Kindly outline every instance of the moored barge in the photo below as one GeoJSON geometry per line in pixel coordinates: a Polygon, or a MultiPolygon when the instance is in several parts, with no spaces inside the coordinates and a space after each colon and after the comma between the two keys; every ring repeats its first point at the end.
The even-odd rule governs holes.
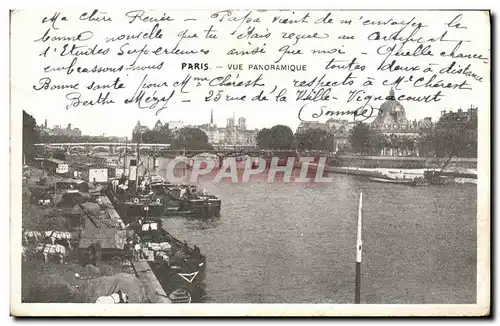
{"type": "Polygon", "coordinates": [[[143,259],[147,260],[152,270],[155,274],[167,294],[179,289],[184,289],[190,293],[204,278],[207,266],[206,258],[197,246],[191,247],[177,239],[161,227],[161,221],[158,219],[145,219],[144,221],[140,220],[128,227],[134,232],[132,243],[133,241],[138,259],[143,259]]]}

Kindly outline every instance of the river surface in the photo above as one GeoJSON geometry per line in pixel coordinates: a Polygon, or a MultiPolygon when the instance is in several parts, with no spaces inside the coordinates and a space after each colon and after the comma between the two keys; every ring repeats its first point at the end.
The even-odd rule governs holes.
{"type": "Polygon", "coordinates": [[[178,238],[199,246],[208,259],[207,277],[204,282],[202,302],[233,303],[353,303],[354,296],[356,232],[359,192],[363,193],[363,218],[362,303],[474,303],[476,299],[476,186],[467,184],[436,187],[413,187],[375,183],[360,177],[335,174],[330,184],[313,184],[269,183],[265,180],[252,180],[248,183],[213,183],[208,180],[199,182],[209,191],[222,199],[221,217],[213,220],[201,220],[171,217],[164,218],[164,227],[178,238]]]}
{"type": "MultiPolygon", "coordinates": [[[[430,304],[476,303],[477,186],[472,184],[418,187],[370,182],[367,178],[340,174],[331,174],[332,183],[299,183],[267,182],[265,173],[260,177],[252,176],[249,183],[230,183],[227,178],[215,184],[213,173],[198,181],[209,193],[219,196],[222,201],[221,218],[201,220],[178,217],[164,217],[164,227],[176,237],[200,248],[207,257],[207,277],[201,285],[201,302],[232,303],[353,303],[355,282],[356,234],[359,192],[363,192],[363,249],[361,291],[361,303],[398,304],[430,304]]],[[[165,177],[166,160],[161,160],[157,173],[165,177]]]]}

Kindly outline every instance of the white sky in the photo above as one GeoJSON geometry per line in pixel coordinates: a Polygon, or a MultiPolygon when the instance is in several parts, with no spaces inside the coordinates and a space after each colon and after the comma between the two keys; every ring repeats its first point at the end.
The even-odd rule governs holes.
{"type": "MultiPolygon", "coordinates": [[[[452,11],[408,12],[331,11],[334,24],[325,26],[311,24],[278,25],[269,23],[275,15],[301,18],[307,11],[286,12],[272,11],[261,13],[252,10],[251,17],[260,17],[261,23],[242,24],[237,33],[243,32],[250,26],[255,26],[259,33],[272,32],[270,41],[262,40],[236,40],[230,34],[240,22],[217,23],[216,19],[209,17],[215,10],[194,12],[168,11],[175,21],[159,23],[164,39],[151,41],[128,41],[134,47],[141,48],[145,45],[151,51],[160,46],[171,49],[178,41],[177,33],[185,29],[198,34],[199,38],[182,40],[180,47],[184,49],[210,48],[208,56],[142,55],[137,64],[150,65],[164,61],[163,70],[147,72],[149,82],[172,82],[183,79],[189,72],[192,76],[212,78],[228,74],[227,64],[262,64],[271,64],[279,57],[278,49],[287,44],[292,46],[293,42],[281,39],[282,31],[305,34],[328,33],[328,40],[302,40],[294,47],[306,54],[283,57],[281,64],[307,64],[307,72],[269,71],[242,71],[240,80],[250,80],[262,73],[266,91],[270,91],[275,86],[287,88],[288,102],[278,103],[272,99],[266,102],[204,102],[210,87],[189,85],[190,95],[185,97],[175,96],[157,117],[153,111],[141,110],[134,105],[122,103],[124,99],[131,96],[146,73],[126,70],[121,73],[83,74],[74,73],[68,77],[64,72],[43,73],[43,66],[67,66],[73,57],[56,57],[53,48],[60,50],[63,42],[32,42],[44,34],[50,23],[41,24],[42,17],[53,15],[53,11],[21,11],[12,16],[12,103],[14,108],[26,111],[34,116],[40,125],[46,118],[50,126],[58,124],[64,126],[69,123],[81,129],[84,134],[99,135],[129,136],[137,121],[152,127],[158,118],[162,121],[182,120],[186,124],[201,124],[210,122],[210,110],[214,108],[214,121],[220,126],[225,126],[227,116],[246,117],[248,128],[261,128],[284,123],[295,130],[299,123],[297,113],[304,103],[294,101],[293,78],[308,81],[327,73],[327,80],[342,81],[349,72],[337,70],[324,71],[325,64],[334,56],[337,60],[350,60],[354,57],[367,68],[363,71],[356,71],[355,85],[334,87],[331,94],[339,99],[313,105],[317,108],[326,104],[330,110],[353,110],[363,103],[347,103],[348,91],[360,88],[375,96],[388,94],[390,87],[380,85],[385,78],[393,80],[400,76],[409,78],[410,72],[381,72],[376,70],[383,57],[374,53],[379,46],[399,43],[367,40],[367,36],[377,30],[388,36],[399,30],[401,26],[362,27],[361,22],[367,19],[387,21],[391,18],[399,22],[413,20],[428,26],[418,32],[417,37],[436,38],[448,29],[447,39],[471,40],[460,47],[461,53],[477,53],[489,58],[489,23],[486,14],[479,12],[463,12],[461,23],[466,29],[447,28],[446,24],[458,14],[452,11]],[[69,102],[64,98],[68,90],[55,90],[37,91],[33,90],[39,79],[49,76],[54,84],[70,84],[79,83],[82,99],[95,100],[98,95],[83,88],[92,82],[107,84],[119,77],[127,87],[112,94],[116,103],[111,105],[64,109],[69,102]],[[225,55],[230,48],[250,50],[257,46],[266,47],[267,55],[231,57],[225,55]],[[207,71],[181,71],[181,62],[207,62],[211,68],[207,71]],[[340,55],[310,55],[312,48],[341,48],[347,53],[340,55]],[[203,38],[204,32],[212,23],[220,39],[208,42],[203,38]],[[361,84],[368,77],[375,78],[375,85],[364,89],[361,84]],[[46,59],[37,55],[48,45],[52,46],[46,59]],[[338,40],[338,36],[344,34],[355,35],[355,40],[338,40]],[[352,19],[351,25],[340,25],[338,19],[352,19]],[[184,18],[196,18],[196,22],[184,22],[184,18]],[[190,103],[180,101],[189,97],[190,103]]],[[[82,10],[63,12],[69,22],[58,21],[55,26],[60,29],[50,31],[50,35],[73,36],[85,30],[93,31],[92,39],[84,43],[92,46],[111,47],[107,56],[78,57],[78,65],[91,68],[95,65],[111,66],[128,65],[133,61],[132,56],[117,56],[118,49],[127,41],[105,43],[104,38],[125,34],[151,31],[153,24],[136,21],[130,25],[123,11],[107,11],[113,22],[90,23],[77,20],[82,10]]],[[[410,119],[419,119],[429,116],[436,120],[442,109],[468,108],[472,103],[481,110],[489,110],[489,64],[479,60],[456,59],[458,65],[464,67],[470,63],[472,71],[483,77],[482,83],[463,76],[441,75],[435,81],[443,79],[447,82],[459,83],[466,79],[472,90],[441,89],[445,97],[438,103],[402,102],[410,119]]],[[[440,57],[439,52],[452,50],[456,42],[432,43],[432,56],[406,57],[390,57],[402,65],[418,65],[422,71],[432,62],[436,71],[445,67],[455,60],[440,57]]],[[[439,88],[416,88],[402,82],[396,96],[402,93],[417,96],[434,94],[439,88]]],[[[227,93],[252,97],[260,92],[260,88],[251,91],[226,88],[227,93]]],[[[311,22],[326,15],[327,11],[309,11],[311,22]]],[[[414,80],[421,76],[428,80],[433,74],[416,72],[414,80]]],[[[169,95],[172,87],[158,89],[158,94],[169,95]]],[[[408,36],[414,28],[409,25],[400,36],[408,36]]],[[[147,15],[162,16],[162,11],[146,11],[147,15]]],[[[248,12],[240,11],[232,14],[241,17],[248,12]]],[[[324,122],[329,118],[324,116],[316,120],[324,122]]],[[[409,44],[407,49],[415,49],[416,45],[409,44]]],[[[377,107],[383,102],[379,101],[372,104],[377,107]]]]}

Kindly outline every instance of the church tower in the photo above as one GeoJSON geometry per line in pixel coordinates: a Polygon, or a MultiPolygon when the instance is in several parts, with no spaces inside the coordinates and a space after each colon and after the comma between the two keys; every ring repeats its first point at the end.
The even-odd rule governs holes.
{"type": "Polygon", "coordinates": [[[213,109],[212,107],[211,112],[210,125],[213,125],[213,109]]]}

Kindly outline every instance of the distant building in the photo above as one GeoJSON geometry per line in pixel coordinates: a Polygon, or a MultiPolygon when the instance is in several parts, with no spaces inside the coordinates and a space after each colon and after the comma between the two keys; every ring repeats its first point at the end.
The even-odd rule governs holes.
{"type": "MultiPolygon", "coordinates": [[[[384,136],[381,142],[381,148],[380,155],[400,156],[401,155],[418,155],[418,139],[422,133],[427,132],[433,128],[433,123],[431,118],[427,117],[417,122],[417,120],[409,120],[406,115],[406,111],[404,107],[395,97],[395,92],[391,88],[388,99],[379,107],[382,111],[381,115],[377,116],[370,125],[371,128],[378,131],[384,136]]],[[[309,129],[320,129],[332,133],[334,136],[335,147],[336,151],[349,147],[349,136],[356,123],[351,121],[338,119],[329,119],[324,123],[316,121],[305,122],[301,122],[297,129],[297,133],[302,133],[309,129]]],[[[468,113],[460,113],[461,119],[470,119],[474,114],[474,110],[470,109],[468,113]]]]}
{"type": "Polygon", "coordinates": [[[235,127],[235,119],[233,114],[233,117],[228,117],[227,120],[226,128],[231,129],[235,127]]]}
{"type": "Polygon", "coordinates": [[[238,129],[241,131],[245,131],[246,129],[246,119],[244,117],[240,117],[238,120],[238,129]]]}
{"type": "Polygon", "coordinates": [[[161,131],[163,127],[163,125],[161,121],[159,120],[158,120],[155,125],[153,129],[155,131],[161,131]]]}
{"type": "MultiPolygon", "coordinates": [[[[370,127],[380,132],[384,137],[381,147],[380,155],[397,156],[418,155],[418,150],[416,144],[421,132],[419,124],[416,120],[410,121],[406,116],[406,112],[404,107],[400,102],[396,100],[394,91],[392,87],[386,101],[380,106],[381,112],[370,125],[370,127]]],[[[423,119],[420,123],[420,126],[426,126],[432,121],[423,119]]]]}
{"type": "Polygon", "coordinates": [[[356,123],[352,121],[347,120],[335,119],[329,119],[326,123],[328,127],[330,132],[334,134],[334,145],[335,151],[343,150],[349,147],[349,138],[350,134],[356,123]]]}
{"type": "Polygon", "coordinates": [[[450,111],[447,112],[446,110],[441,111],[441,116],[438,122],[438,124],[442,125],[446,125],[451,128],[460,126],[459,125],[477,121],[477,107],[472,106],[465,111],[461,109],[456,112],[450,111]]]}
{"type": "Polygon", "coordinates": [[[141,125],[140,121],[137,121],[137,123],[133,130],[132,134],[141,134],[146,132],[149,131],[149,128],[146,126],[141,125]]]}
{"type": "Polygon", "coordinates": [[[245,118],[241,117],[237,120],[238,124],[235,123],[236,120],[234,116],[226,119],[226,128],[219,127],[214,123],[213,110],[211,110],[210,123],[201,125],[196,127],[204,131],[207,135],[210,144],[216,147],[256,147],[256,138],[258,131],[257,129],[248,131],[245,118]]]}
{"type": "Polygon", "coordinates": [[[419,130],[428,130],[432,129],[433,125],[432,118],[428,117],[425,118],[420,120],[419,119],[417,126],[419,130]]]}
{"type": "Polygon", "coordinates": [[[407,118],[404,106],[398,101],[395,98],[394,90],[391,88],[388,99],[380,107],[382,113],[374,119],[370,126],[379,131],[383,134],[388,135],[415,137],[419,136],[418,124],[415,120],[410,122],[407,118]]]}
{"type": "Polygon", "coordinates": [[[182,121],[169,121],[167,124],[170,130],[174,130],[173,131],[181,129],[184,127],[184,122],[182,121]]]}
{"type": "Polygon", "coordinates": [[[51,136],[63,136],[78,137],[82,135],[81,129],[77,128],[73,128],[71,123],[67,125],[67,127],[66,128],[62,127],[59,125],[55,125],[51,128],[48,128],[47,123],[47,119],[45,119],[44,124],[37,127],[40,132],[51,136]]]}
{"type": "Polygon", "coordinates": [[[296,131],[296,133],[302,133],[309,129],[317,129],[328,130],[328,127],[326,123],[321,123],[317,121],[304,121],[300,123],[296,131]]]}

